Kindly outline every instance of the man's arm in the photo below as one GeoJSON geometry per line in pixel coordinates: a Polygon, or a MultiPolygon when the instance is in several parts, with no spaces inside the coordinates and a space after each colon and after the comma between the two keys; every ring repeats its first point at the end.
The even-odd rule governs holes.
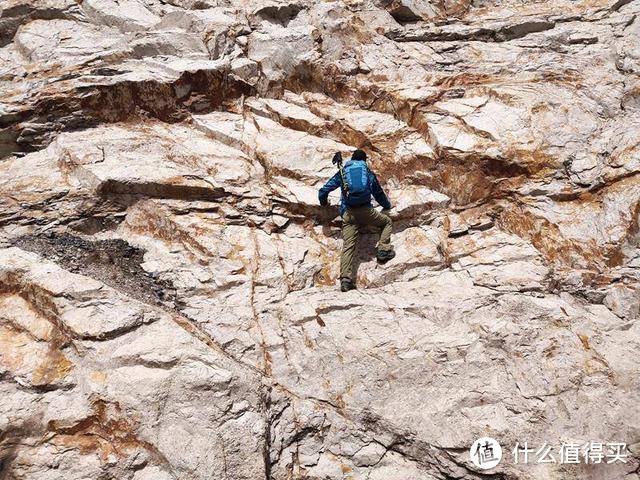
{"type": "Polygon", "coordinates": [[[337,172],[324,186],[319,189],[318,197],[319,199],[320,205],[328,205],[328,197],[329,193],[336,189],[340,187],[342,183],[341,180],[340,172],[337,172]]]}
{"type": "Polygon", "coordinates": [[[380,185],[378,180],[375,174],[370,171],[370,175],[372,176],[371,181],[371,190],[373,195],[375,199],[380,205],[385,210],[391,209],[391,205],[389,200],[387,196],[380,185]]]}

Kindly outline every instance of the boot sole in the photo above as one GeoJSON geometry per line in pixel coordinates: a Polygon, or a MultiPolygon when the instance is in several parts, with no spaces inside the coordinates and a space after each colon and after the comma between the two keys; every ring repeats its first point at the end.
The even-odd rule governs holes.
{"type": "Polygon", "coordinates": [[[391,260],[395,257],[395,253],[394,255],[387,257],[377,257],[377,261],[380,263],[385,263],[391,260]]]}

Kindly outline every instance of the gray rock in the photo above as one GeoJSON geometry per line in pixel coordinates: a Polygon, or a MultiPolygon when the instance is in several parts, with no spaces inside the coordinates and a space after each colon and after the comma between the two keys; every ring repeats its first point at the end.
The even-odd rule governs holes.
{"type": "Polygon", "coordinates": [[[0,12],[0,477],[23,479],[212,479],[415,480],[501,478],[636,479],[639,465],[640,236],[638,1],[404,1],[86,0],[82,2],[6,0],[0,12]],[[377,232],[363,229],[356,259],[356,291],[338,291],[340,244],[339,192],[330,194],[331,207],[318,206],[317,189],[336,172],[330,157],[362,147],[391,200],[396,258],[383,265],[374,260],[377,232]],[[545,441],[557,450],[563,442],[626,442],[626,463],[567,465],[514,463],[512,449],[525,441],[539,449],[545,441]],[[481,435],[499,439],[505,457],[487,473],[473,466],[468,451],[481,435]]]}

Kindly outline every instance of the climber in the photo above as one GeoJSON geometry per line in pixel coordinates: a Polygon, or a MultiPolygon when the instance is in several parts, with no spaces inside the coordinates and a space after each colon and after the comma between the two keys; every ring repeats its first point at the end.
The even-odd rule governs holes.
{"type": "Polygon", "coordinates": [[[319,191],[319,199],[320,205],[328,205],[328,194],[340,186],[342,192],[339,212],[343,221],[342,233],[343,237],[343,245],[340,268],[341,291],[345,292],[356,288],[352,275],[354,254],[356,249],[360,227],[371,226],[382,228],[381,235],[376,247],[376,256],[379,263],[384,263],[394,258],[395,252],[390,242],[392,223],[390,217],[374,209],[371,202],[372,194],[384,212],[391,209],[390,201],[382,189],[375,174],[368,167],[366,162],[367,156],[363,150],[358,149],[353,152],[351,160],[342,165],[342,157],[339,151],[334,156],[333,162],[338,165],[338,171],[319,191]]]}

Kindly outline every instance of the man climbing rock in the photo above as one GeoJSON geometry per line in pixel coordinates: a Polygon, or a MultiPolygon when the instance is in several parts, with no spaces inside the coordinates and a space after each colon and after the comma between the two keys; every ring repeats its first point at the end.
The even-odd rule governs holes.
{"type": "Polygon", "coordinates": [[[338,166],[338,171],[319,191],[319,200],[321,205],[328,205],[328,194],[340,186],[342,192],[339,212],[343,220],[343,245],[340,268],[341,291],[345,292],[357,288],[352,278],[353,260],[361,227],[372,226],[382,228],[381,235],[376,247],[376,259],[381,263],[391,260],[396,254],[390,243],[392,228],[392,221],[388,216],[374,209],[370,199],[372,195],[385,212],[391,209],[390,201],[382,189],[375,174],[368,167],[366,162],[367,156],[363,150],[358,149],[353,152],[351,160],[342,165],[342,158],[340,153],[336,153],[333,160],[338,166]]]}

